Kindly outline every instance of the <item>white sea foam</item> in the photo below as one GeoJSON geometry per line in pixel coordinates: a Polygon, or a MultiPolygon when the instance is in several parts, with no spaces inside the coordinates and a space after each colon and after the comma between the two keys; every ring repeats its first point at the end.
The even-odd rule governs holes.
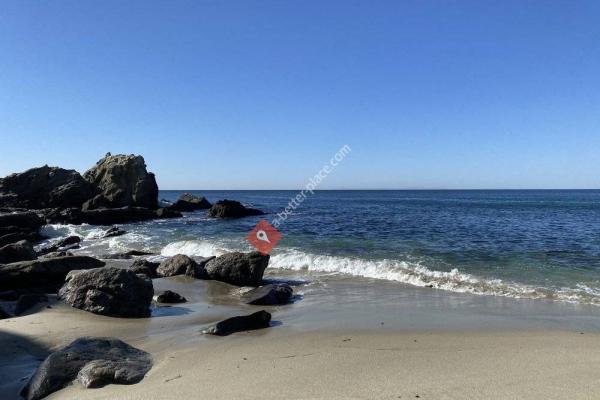
{"type": "Polygon", "coordinates": [[[170,243],[161,250],[161,256],[173,256],[178,254],[182,254],[190,256],[199,256],[203,257],[216,256],[220,255],[228,251],[227,249],[223,249],[216,245],[207,241],[195,240],[188,240],[184,241],[181,241],[170,243]]]}
{"type": "MultiPolygon", "coordinates": [[[[420,263],[385,259],[377,260],[313,254],[295,250],[281,249],[270,257],[269,268],[299,271],[303,270],[319,274],[343,274],[367,278],[395,281],[421,287],[429,287],[456,292],[517,298],[546,299],[593,304],[600,304],[600,290],[580,283],[574,287],[558,288],[539,287],[496,279],[487,279],[453,269],[449,271],[433,270],[420,263]]],[[[160,256],[154,256],[158,260],[178,254],[203,257],[216,256],[235,250],[223,244],[204,240],[185,240],[170,243],[161,249],[160,256]]],[[[147,242],[148,238],[140,234],[130,233],[124,236],[108,239],[108,247],[115,250],[129,250],[130,244],[147,242]]],[[[62,226],[54,229],[72,229],[62,226]]]]}
{"type": "Polygon", "coordinates": [[[432,270],[420,264],[401,261],[387,260],[372,260],[324,255],[316,255],[293,250],[289,250],[272,256],[269,264],[269,268],[276,268],[292,270],[303,270],[320,273],[334,274],[339,273],[369,278],[396,281],[420,287],[430,287],[455,292],[468,293],[480,295],[491,295],[518,298],[547,299],[595,304],[600,304],[600,291],[583,285],[578,285],[574,288],[566,288],[554,289],[503,281],[499,279],[485,279],[454,269],[447,271],[432,270]]]}

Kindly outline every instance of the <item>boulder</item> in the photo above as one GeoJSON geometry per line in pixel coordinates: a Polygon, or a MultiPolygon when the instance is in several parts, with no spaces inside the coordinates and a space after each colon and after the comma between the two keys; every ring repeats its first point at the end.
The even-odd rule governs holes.
{"type": "Polygon", "coordinates": [[[152,281],[134,273],[129,270],[113,267],[104,267],[81,271],[74,271],[68,274],[64,285],[59,291],[59,298],[74,307],[97,314],[118,317],[137,318],[150,316],[150,305],[152,301],[153,293],[152,281]]]}
{"type": "Polygon", "coordinates": [[[0,263],[9,263],[21,261],[34,260],[37,258],[36,252],[34,250],[31,244],[27,241],[23,240],[16,243],[8,244],[0,247],[0,263]]]}
{"type": "Polygon", "coordinates": [[[138,259],[130,266],[130,270],[137,274],[142,274],[148,276],[151,280],[158,277],[157,273],[157,269],[159,265],[159,263],[149,261],[145,259],[138,259]]]}
{"type": "Polygon", "coordinates": [[[76,340],[70,344],[57,350],[48,356],[37,369],[21,393],[26,400],[36,400],[44,398],[70,384],[76,379],[86,388],[96,388],[111,384],[134,384],[140,382],[152,367],[152,358],[150,354],[129,345],[115,338],[82,337],[76,340]]]}
{"type": "Polygon", "coordinates": [[[200,197],[192,195],[188,193],[183,193],[179,198],[174,204],[169,207],[173,210],[180,211],[193,211],[197,210],[208,209],[212,206],[210,202],[204,197],[200,197]]]}
{"type": "Polygon", "coordinates": [[[277,284],[278,285],[270,284],[256,288],[244,293],[241,298],[244,303],[254,305],[281,305],[288,304],[291,300],[293,294],[293,290],[289,285],[277,284]]]}
{"type": "Polygon", "coordinates": [[[114,227],[110,228],[106,231],[105,232],[102,237],[105,238],[121,236],[127,233],[126,231],[122,229],[117,226],[112,226],[114,227]]]}
{"type": "Polygon", "coordinates": [[[167,290],[160,293],[154,297],[155,301],[159,303],[171,304],[172,303],[183,303],[187,301],[185,297],[182,296],[175,292],[168,290],[167,290]]]}
{"type": "Polygon", "coordinates": [[[263,310],[262,310],[246,316],[237,316],[222,321],[202,331],[201,333],[221,336],[225,336],[236,332],[260,329],[270,327],[271,314],[263,310]]]}
{"type": "Polygon", "coordinates": [[[78,248],[81,241],[81,237],[77,236],[69,236],[49,246],[44,247],[38,251],[38,255],[45,255],[51,253],[63,251],[78,248]]]}
{"type": "Polygon", "coordinates": [[[209,279],[213,279],[240,286],[259,286],[262,282],[264,272],[268,265],[269,259],[269,255],[264,255],[256,251],[248,253],[234,252],[225,254],[215,258],[206,263],[205,268],[206,274],[209,279]]]}
{"type": "Polygon", "coordinates": [[[167,277],[179,275],[193,275],[196,269],[197,265],[195,261],[191,258],[187,256],[182,254],[178,254],[167,259],[160,263],[156,271],[157,275],[160,277],[167,277]]]}
{"type": "Polygon", "coordinates": [[[88,256],[67,256],[63,257],[47,258],[29,261],[25,261],[4,265],[0,265],[0,290],[9,290],[21,288],[39,288],[49,292],[56,292],[64,282],[65,278],[70,271],[85,269],[96,268],[104,266],[104,262],[88,256]]]}
{"type": "Polygon", "coordinates": [[[209,210],[208,215],[215,218],[239,218],[249,216],[264,215],[264,213],[260,210],[252,208],[248,208],[241,204],[240,202],[231,200],[220,200],[212,206],[209,210]]]}
{"type": "Polygon", "coordinates": [[[13,316],[8,312],[0,305],[0,320],[10,318],[13,316]]]}
{"type": "Polygon", "coordinates": [[[24,294],[19,297],[16,303],[15,308],[14,314],[17,316],[23,313],[36,305],[41,302],[47,302],[48,298],[46,295],[33,293],[27,293],[29,294],[24,294]]]}
{"type": "Polygon", "coordinates": [[[83,177],[96,189],[97,194],[101,194],[111,207],[119,207],[132,206],[156,209],[158,205],[158,188],[154,174],[148,172],[143,157],[134,155],[112,155],[108,153],[104,158],[98,161],[96,165],[84,173],[83,177]]]}
{"type": "Polygon", "coordinates": [[[31,169],[24,172],[10,175],[0,180],[0,207],[20,207],[28,209],[38,209],[54,207],[79,207],[94,194],[92,187],[77,171],[54,167],[45,166],[31,169]]]}

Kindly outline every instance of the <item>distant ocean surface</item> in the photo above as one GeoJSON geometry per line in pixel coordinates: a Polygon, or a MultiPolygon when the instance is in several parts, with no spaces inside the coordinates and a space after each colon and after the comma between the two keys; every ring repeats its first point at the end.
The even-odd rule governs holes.
{"type": "MultiPolygon", "coordinates": [[[[532,191],[319,191],[309,197],[280,228],[282,239],[273,251],[269,267],[321,275],[346,277],[356,276],[394,281],[452,291],[522,298],[540,298],[600,305],[600,190],[566,191],[532,191]]],[[[53,225],[45,228],[46,233],[55,237],[68,234],[79,234],[85,236],[82,252],[96,255],[135,249],[149,250],[165,256],[181,253],[196,256],[216,255],[233,250],[248,251],[252,249],[244,237],[262,217],[252,217],[236,220],[215,220],[206,217],[206,211],[198,211],[173,220],[164,220],[122,225],[130,234],[110,239],[97,239],[102,230],[97,227],[53,225]]],[[[206,198],[212,202],[222,199],[234,199],[268,212],[264,218],[271,222],[298,191],[186,191],[206,198]]],[[[159,198],[174,201],[185,191],[160,191],[159,198]]]]}

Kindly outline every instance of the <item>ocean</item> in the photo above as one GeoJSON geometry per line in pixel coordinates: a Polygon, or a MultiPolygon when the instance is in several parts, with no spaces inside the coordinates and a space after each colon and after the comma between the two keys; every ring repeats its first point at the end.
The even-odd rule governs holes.
{"type": "MultiPolygon", "coordinates": [[[[439,191],[317,191],[308,197],[279,228],[283,238],[272,251],[269,269],[273,271],[293,271],[296,276],[308,276],[311,280],[328,279],[370,279],[437,289],[447,291],[518,298],[545,299],[586,304],[600,304],[600,190],[493,190],[487,191],[447,190],[439,191]]],[[[99,255],[136,249],[157,253],[153,258],[159,259],[180,253],[192,256],[211,256],[234,250],[249,251],[253,249],[245,237],[259,220],[273,221],[298,191],[161,191],[158,198],[174,201],[184,192],[205,196],[211,203],[221,199],[233,199],[268,212],[266,216],[229,220],[208,219],[205,210],[184,214],[183,218],[127,224],[122,226],[129,234],[119,237],[100,240],[103,229],[95,226],[49,225],[43,232],[54,238],[70,234],[83,235],[81,253],[99,255]]]]}

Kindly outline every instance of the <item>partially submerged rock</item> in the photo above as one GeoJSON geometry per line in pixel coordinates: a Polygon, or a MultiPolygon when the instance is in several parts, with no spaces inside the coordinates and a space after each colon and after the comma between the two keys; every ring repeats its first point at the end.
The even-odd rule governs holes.
{"type": "Polygon", "coordinates": [[[262,282],[264,272],[268,265],[269,260],[269,256],[256,251],[248,253],[234,252],[225,254],[209,261],[205,267],[207,278],[221,281],[239,286],[259,286],[262,282]]]}
{"type": "Polygon", "coordinates": [[[81,237],[77,236],[70,236],[51,245],[47,246],[43,248],[38,251],[38,255],[45,255],[50,253],[64,251],[73,249],[78,248],[81,241],[81,237]]]}
{"type": "Polygon", "coordinates": [[[225,336],[236,332],[260,329],[270,327],[271,314],[263,310],[246,316],[237,316],[222,321],[202,331],[201,333],[221,336],[225,336]]]}
{"type": "Polygon", "coordinates": [[[0,248],[0,264],[5,263],[3,264],[10,263],[21,261],[35,260],[38,257],[32,246],[28,241],[24,240],[18,242],[5,245],[0,248]]]}
{"type": "Polygon", "coordinates": [[[192,195],[188,193],[183,193],[175,203],[170,206],[171,210],[182,211],[193,211],[197,210],[208,209],[212,206],[210,202],[204,197],[200,197],[192,195]]]}
{"type": "Polygon", "coordinates": [[[65,284],[59,291],[59,297],[72,306],[96,314],[119,317],[137,318],[150,316],[150,305],[152,301],[153,293],[152,281],[134,273],[130,270],[113,267],[105,267],[81,271],[73,271],[67,276],[65,284]]]}
{"type": "Polygon", "coordinates": [[[152,367],[152,358],[150,354],[131,346],[120,340],[113,338],[84,337],[76,340],[70,344],[57,350],[48,356],[37,369],[21,393],[26,400],[36,400],[44,398],[68,385],[76,379],[87,388],[96,388],[111,384],[134,384],[140,382],[152,367]]]}
{"type": "Polygon", "coordinates": [[[187,302],[187,299],[184,297],[175,292],[169,290],[165,290],[154,297],[154,300],[159,303],[169,304],[182,303],[187,302]]]}
{"type": "Polygon", "coordinates": [[[264,215],[264,213],[260,210],[252,208],[248,208],[241,204],[240,202],[231,200],[220,200],[213,205],[209,210],[208,215],[215,218],[239,218],[249,216],[264,215]]]}
{"type": "Polygon", "coordinates": [[[288,304],[291,300],[293,294],[293,290],[289,285],[279,284],[270,284],[256,288],[244,293],[241,297],[241,299],[244,303],[254,305],[279,305],[288,304]]]}
{"type": "Polygon", "coordinates": [[[102,267],[105,263],[92,257],[84,256],[68,256],[64,257],[46,258],[30,261],[25,261],[4,265],[0,265],[0,290],[8,290],[20,288],[38,288],[43,289],[48,292],[56,292],[64,282],[65,278],[70,271],[102,267]]]}
{"type": "Polygon", "coordinates": [[[77,171],[54,167],[50,167],[46,165],[38,168],[33,168],[21,173],[16,173],[0,179],[0,207],[20,207],[30,209],[37,209],[57,207],[79,207],[92,196],[93,191],[92,187],[77,171]]]}
{"type": "Polygon", "coordinates": [[[105,238],[121,236],[127,233],[126,231],[122,229],[117,226],[114,226],[105,231],[102,237],[105,238]]]}
{"type": "Polygon", "coordinates": [[[154,209],[158,208],[158,188],[154,174],[148,172],[143,157],[134,155],[113,155],[109,153],[93,167],[84,173],[83,177],[104,197],[103,204],[110,204],[110,207],[116,207],[133,206],[154,209]]]}

